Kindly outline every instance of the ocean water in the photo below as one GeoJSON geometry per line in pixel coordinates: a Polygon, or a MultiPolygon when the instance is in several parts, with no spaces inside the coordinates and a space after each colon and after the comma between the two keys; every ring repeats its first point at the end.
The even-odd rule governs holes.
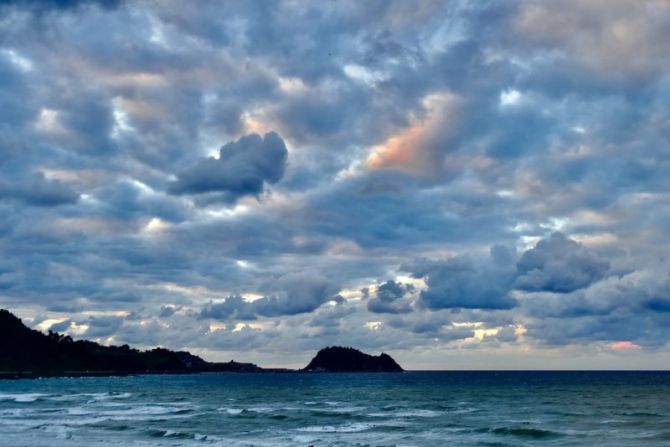
{"type": "Polygon", "coordinates": [[[309,446],[590,446],[670,446],[670,372],[411,372],[388,374],[313,374],[291,373],[171,375],[94,378],[64,378],[0,381],[0,445],[5,446],[309,446]]]}

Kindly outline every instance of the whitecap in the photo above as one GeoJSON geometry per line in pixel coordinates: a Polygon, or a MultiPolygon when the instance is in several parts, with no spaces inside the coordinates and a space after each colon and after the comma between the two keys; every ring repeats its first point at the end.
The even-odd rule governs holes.
{"type": "Polygon", "coordinates": [[[28,403],[33,402],[41,398],[48,396],[47,394],[35,393],[30,393],[10,394],[0,393],[0,401],[13,401],[19,403],[28,403]]]}
{"type": "Polygon", "coordinates": [[[398,417],[436,417],[441,415],[441,413],[437,411],[422,409],[409,409],[402,411],[392,413],[393,416],[398,417]]]}
{"type": "Polygon", "coordinates": [[[374,427],[375,424],[356,422],[338,426],[312,426],[300,428],[296,429],[301,432],[320,433],[349,433],[360,432],[368,430],[374,427]]]}
{"type": "Polygon", "coordinates": [[[248,409],[248,411],[258,413],[270,413],[274,411],[274,409],[269,407],[252,407],[248,409]]]}

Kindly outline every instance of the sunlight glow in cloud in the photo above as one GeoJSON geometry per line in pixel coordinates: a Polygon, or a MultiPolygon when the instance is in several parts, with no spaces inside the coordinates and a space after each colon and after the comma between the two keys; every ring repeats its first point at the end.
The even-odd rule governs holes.
{"type": "Polygon", "coordinates": [[[621,341],[617,342],[614,342],[609,345],[609,349],[616,351],[634,351],[639,350],[642,348],[640,346],[630,341],[621,341]]]}

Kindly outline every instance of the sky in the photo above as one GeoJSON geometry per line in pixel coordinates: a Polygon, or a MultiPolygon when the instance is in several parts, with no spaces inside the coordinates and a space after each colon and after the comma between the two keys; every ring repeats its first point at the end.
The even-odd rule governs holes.
{"type": "Polygon", "coordinates": [[[304,366],[321,347],[346,344],[372,353],[388,352],[407,369],[670,369],[670,2],[664,0],[292,1],[4,1],[0,2],[0,306],[18,314],[29,326],[105,343],[188,350],[210,360],[252,361],[265,366],[304,366]]]}

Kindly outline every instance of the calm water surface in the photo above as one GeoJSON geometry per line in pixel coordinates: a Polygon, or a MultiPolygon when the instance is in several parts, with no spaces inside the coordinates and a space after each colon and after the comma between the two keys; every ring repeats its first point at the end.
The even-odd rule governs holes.
{"type": "Polygon", "coordinates": [[[665,446],[670,445],[670,373],[578,372],[410,372],[394,374],[215,374],[0,381],[0,445],[7,446],[331,446],[665,446]]]}

